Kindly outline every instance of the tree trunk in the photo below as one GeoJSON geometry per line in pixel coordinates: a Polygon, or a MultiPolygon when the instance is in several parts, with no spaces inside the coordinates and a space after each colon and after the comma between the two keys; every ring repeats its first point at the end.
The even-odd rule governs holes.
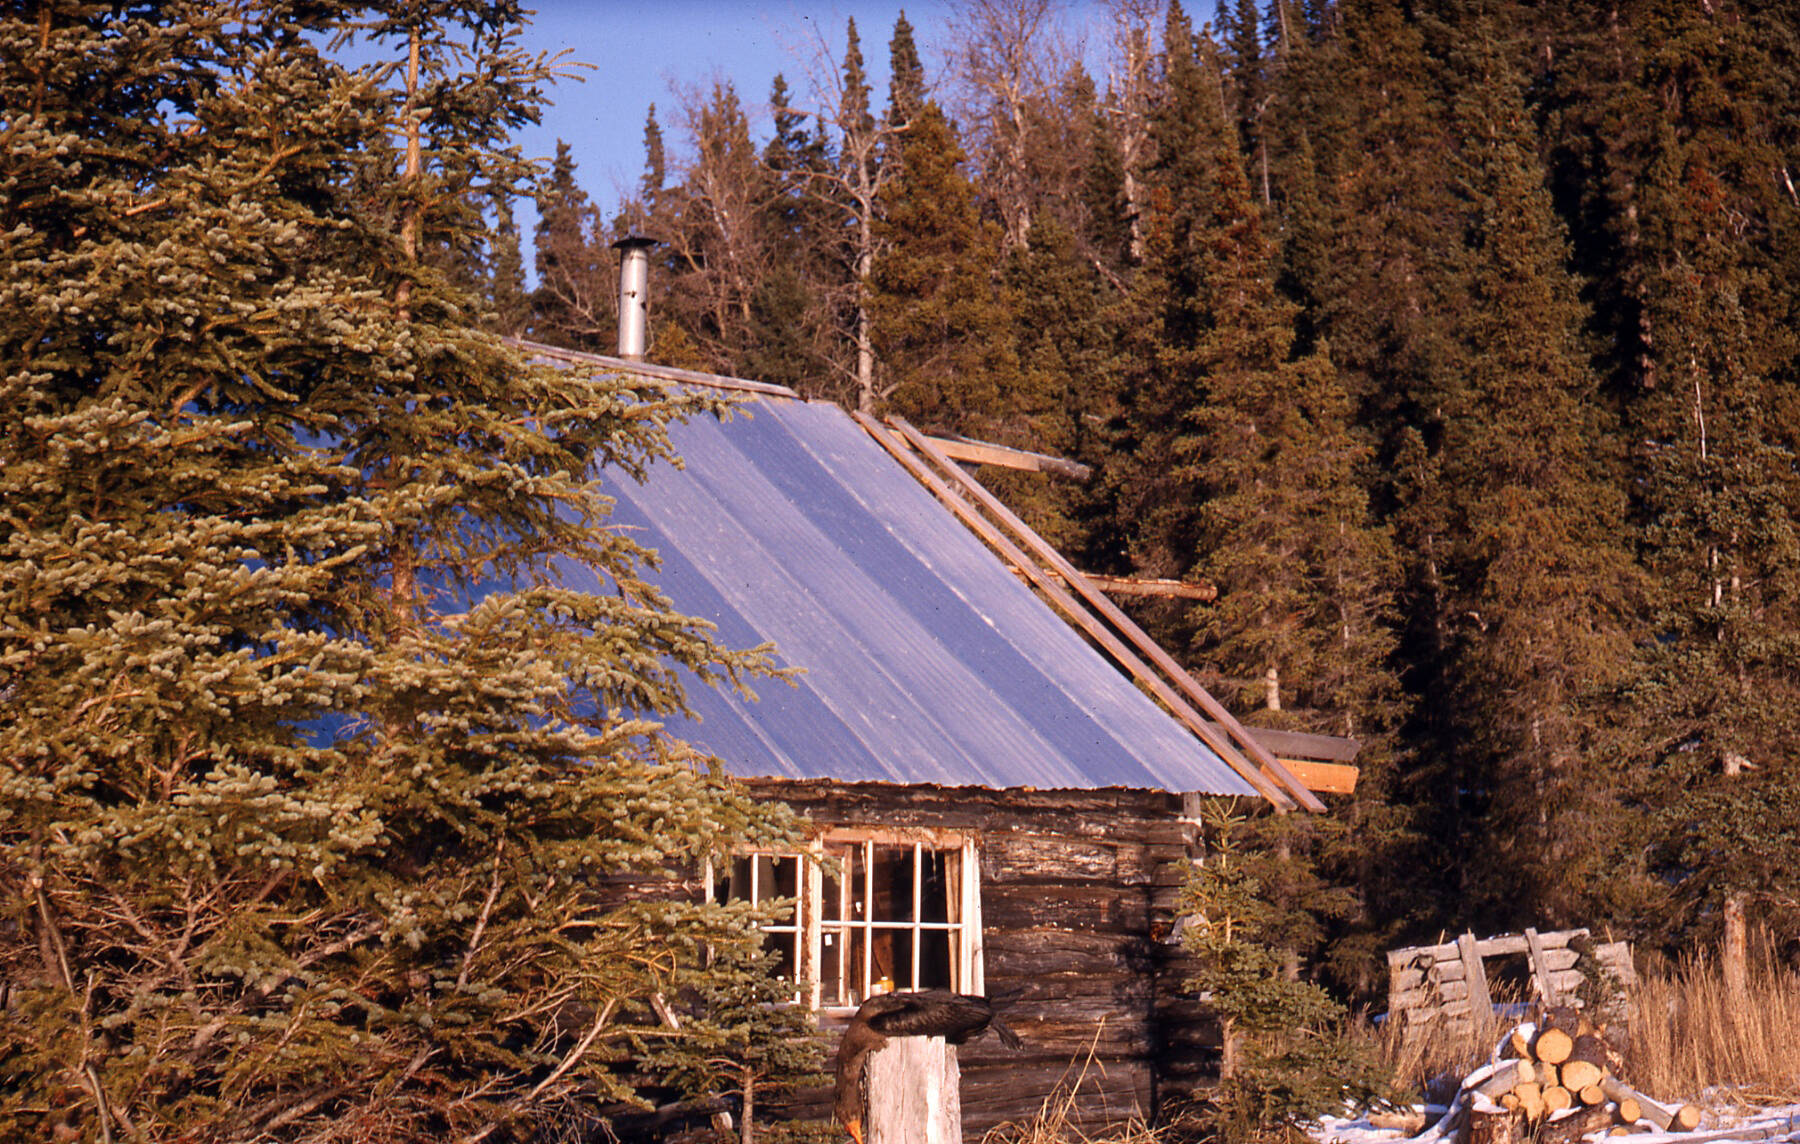
{"type": "Polygon", "coordinates": [[[1735,892],[1727,896],[1724,905],[1724,930],[1722,948],[1722,968],[1727,991],[1730,996],[1742,998],[1747,992],[1747,932],[1745,895],[1735,892]]]}
{"type": "Polygon", "coordinates": [[[754,1144],[754,1132],[753,1127],[754,1117],[755,1079],[753,1075],[745,1074],[741,1087],[742,1095],[742,1104],[739,1131],[740,1144],[754,1144]]]}

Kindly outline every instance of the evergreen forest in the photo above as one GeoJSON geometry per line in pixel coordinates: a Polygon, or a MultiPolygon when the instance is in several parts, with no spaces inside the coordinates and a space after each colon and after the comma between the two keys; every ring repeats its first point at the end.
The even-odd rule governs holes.
{"type": "Polygon", "coordinates": [[[615,213],[601,214],[566,148],[539,165],[516,144],[571,65],[521,48],[518,0],[8,0],[0,5],[0,1140],[563,1140],[678,1105],[697,1117],[818,1079],[812,1020],[769,975],[753,909],[705,901],[700,871],[738,846],[797,847],[800,826],[661,730],[686,671],[723,688],[765,683],[769,649],[725,647],[658,592],[652,566],[587,478],[600,463],[634,474],[670,452],[667,425],[720,407],[631,376],[536,365],[517,340],[612,352],[617,238],[655,236],[651,360],[791,386],[807,396],[1089,465],[1085,482],[988,469],[980,476],[1086,571],[1209,583],[1217,598],[1146,603],[1136,616],[1245,722],[1358,739],[1361,782],[1324,815],[1257,816],[1193,901],[1259,895],[1253,963],[1366,1002],[1386,986],[1381,950],[1448,932],[1587,926],[1669,952],[1710,945],[1741,918],[1800,948],[1800,388],[1800,10],[1782,0],[1223,0],[1216,10],[1119,0],[1105,45],[1064,43],[1051,0],[963,0],[945,44],[847,23],[832,60],[751,94],[720,80],[647,114],[643,177],[615,213]],[[605,571],[614,593],[565,590],[552,571],[565,558],[605,571]],[[865,53],[880,51],[893,79],[874,91],[865,53]]]}
{"type": "Polygon", "coordinates": [[[648,112],[643,177],[610,219],[594,208],[565,149],[538,191],[530,289],[514,229],[495,246],[490,293],[499,330],[571,348],[612,352],[616,237],[657,237],[651,359],[792,386],[806,395],[1092,466],[1086,483],[986,468],[982,476],[1087,571],[1206,582],[1218,598],[1139,609],[1139,618],[1246,721],[1360,739],[1361,785],[1329,818],[1263,823],[1278,854],[1266,881],[1295,911],[1290,942],[1338,986],[1366,996],[1383,985],[1378,950],[1447,931],[1588,925],[1672,950],[1714,941],[1732,912],[1799,949],[1800,739],[1800,322],[1800,10],[1777,0],[1220,0],[1217,9],[1121,2],[1104,46],[1061,41],[1051,0],[966,0],[942,43],[921,45],[904,14],[891,29],[844,28],[843,52],[800,90],[778,75],[764,99],[719,81],[648,112]],[[871,90],[864,35],[887,36],[888,91],[871,90]]]}

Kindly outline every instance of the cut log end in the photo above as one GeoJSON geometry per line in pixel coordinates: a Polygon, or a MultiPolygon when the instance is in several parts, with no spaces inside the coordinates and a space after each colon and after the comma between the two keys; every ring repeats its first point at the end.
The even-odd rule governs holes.
{"type": "Polygon", "coordinates": [[[1539,1032],[1533,1046],[1533,1054],[1539,1061],[1551,1064],[1560,1064],[1568,1059],[1573,1051],[1574,1037],[1569,1033],[1557,1028],[1547,1028],[1539,1032]]]}

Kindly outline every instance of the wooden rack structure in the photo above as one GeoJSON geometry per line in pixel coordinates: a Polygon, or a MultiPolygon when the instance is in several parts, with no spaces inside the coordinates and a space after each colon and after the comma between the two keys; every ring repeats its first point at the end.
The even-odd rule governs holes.
{"type": "Polygon", "coordinates": [[[1404,1029],[1417,1030],[1442,1021],[1453,1031],[1471,1028],[1476,1014],[1491,1013],[1494,1003],[1485,962],[1489,958],[1526,955],[1532,999],[1551,1005],[1573,1003],[1583,981],[1596,971],[1613,983],[1614,1004],[1623,1005],[1623,988],[1635,980],[1629,942],[1593,942],[1587,928],[1542,933],[1530,928],[1521,933],[1479,939],[1467,932],[1453,942],[1392,950],[1387,955],[1389,970],[1388,1021],[1402,1020],[1404,1029]],[[1591,960],[1584,973],[1583,958],[1591,960]]]}

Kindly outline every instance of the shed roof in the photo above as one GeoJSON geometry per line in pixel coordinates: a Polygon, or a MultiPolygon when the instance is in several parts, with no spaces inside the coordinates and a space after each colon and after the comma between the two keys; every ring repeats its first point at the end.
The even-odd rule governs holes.
{"type": "MultiPolygon", "coordinates": [[[[709,620],[729,647],[774,643],[780,665],[803,669],[791,686],[768,679],[755,685],[758,701],[696,683],[688,691],[696,719],[671,719],[670,731],[718,757],[738,776],[1043,788],[1129,787],[1255,795],[1255,788],[1157,706],[1034,594],[838,406],[804,401],[767,386],[745,389],[745,404],[723,422],[706,416],[671,428],[682,469],[658,462],[643,484],[604,469],[598,479],[616,503],[614,521],[661,555],[661,569],[651,575],[681,612],[709,620]]],[[[607,590],[588,568],[564,567],[567,584],[607,590]]],[[[634,364],[634,372],[680,374],[634,364]]]]}

